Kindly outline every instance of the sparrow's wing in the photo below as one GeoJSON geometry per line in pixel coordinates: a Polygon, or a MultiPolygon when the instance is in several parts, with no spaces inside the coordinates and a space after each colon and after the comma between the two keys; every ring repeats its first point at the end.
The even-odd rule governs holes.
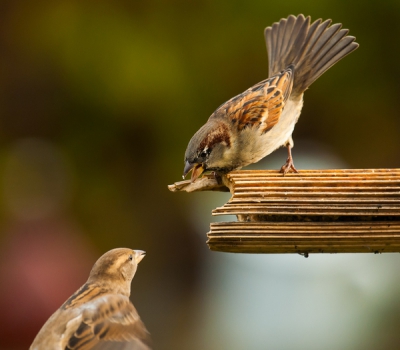
{"type": "Polygon", "coordinates": [[[82,350],[94,349],[99,350],[113,349],[120,350],[149,350],[150,336],[133,305],[128,298],[120,295],[107,295],[93,300],[82,306],[83,310],[81,315],[68,323],[65,334],[71,334],[66,344],[65,349],[82,350]],[[69,328],[74,328],[72,332],[69,328]]]}
{"type": "MultiPolygon", "coordinates": [[[[263,133],[268,131],[278,122],[286,102],[290,95],[293,84],[293,71],[291,66],[289,68],[276,75],[261,82],[255,85],[244,92],[228,101],[216,110],[225,109],[226,114],[232,123],[236,124],[239,131],[249,127],[255,127],[260,129],[263,133]]],[[[219,113],[215,113],[210,118],[217,115],[219,113]]]]}

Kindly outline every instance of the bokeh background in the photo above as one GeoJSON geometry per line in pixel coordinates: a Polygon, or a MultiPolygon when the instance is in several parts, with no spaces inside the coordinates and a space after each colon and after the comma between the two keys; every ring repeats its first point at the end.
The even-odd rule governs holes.
{"type": "MultiPolygon", "coordinates": [[[[228,195],[219,193],[170,193],[166,186],[181,179],[184,151],[191,136],[221,103],[267,77],[268,71],[263,29],[284,16],[301,13],[343,23],[357,38],[360,48],[327,72],[307,91],[302,115],[294,133],[295,147],[293,153],[297,168],[391,168],[400,166],[400,64],[400,4],[399,0],[367,1],[335,0],[322,1],[156,0],[58,0],[1,0],[0,5],[0,310],[0,349],[26,349],[44,322],[86,279],[95,260],[108,249],[124,246],[147,251],[132,284],[132,299],[152,335],[155,349],[278,349],[394,349],[400,347],[400,301],[399,255],[312,255],[307,259],[300,256],[234,255],[210,252],[205,243],[212,209],[226,202],[228,195]]],[[[286,159],[285,150],[279,150],[254,167],[271,169],[279,168],[286,159]]]]}

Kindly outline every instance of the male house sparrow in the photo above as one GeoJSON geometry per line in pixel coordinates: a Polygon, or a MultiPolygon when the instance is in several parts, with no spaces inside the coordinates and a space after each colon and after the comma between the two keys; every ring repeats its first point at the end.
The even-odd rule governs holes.
{"type": "Polygon", "coordinates": [[[86,283],[65,302],[47,321],[37,335],[29,350],[60,350],[77,349],[81,350],[94,349],[99,350],[110,349],[121,350],[130,349],[149,350],[149,334],[141,320],[135,308],[129,299],[131,282],[137,269],[137,265],[145,255],[144,251],[119,248],[109,251],[99,258],[93,267],[86,283]]]}
{"type": "Polygon", "coordinates": [[[303,103],[303,93],[316,79],[337,62],[358,47],[354,37],[347,36],[348,29],[341,29],[341,23],[330,26],[331,20],[323,21],[319,19],[310,25],[310,17],[292,15],[265,29],[265,38],[267,46],[269,62],[269,77],[221,105],[210,117],[205,125],[198,130],[189,142],[185,155],[184,177],[192,170],[191,181],[195,180],[205,171],[213,171],[217,174],[223,174],[258,161],[283,145],[287,147],[289,157],[281,169],[282,174],[292,171],[297,172],[292,159],[291,150],[293,146],[292,133],[301,111],[303,103]]]}

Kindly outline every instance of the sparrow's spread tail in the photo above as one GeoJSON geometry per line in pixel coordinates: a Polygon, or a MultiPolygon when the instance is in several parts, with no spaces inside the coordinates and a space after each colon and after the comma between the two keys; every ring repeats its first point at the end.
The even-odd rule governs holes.
{"type": "Polygon", "coordinates": [[[269,78],[292,65],[294,70],[294,80],[292,93],[296,94],[300,94],[305,90],[321,75],[338,61],[356,49],[359,45],[354,42],[355,37],[347,36],[349,30],[345,29],[341,29],[342,24],[336,24],[329,26],[332,20],[327,20],[323,22],[320,18],[310,25],[310,17],[305,18],[303,15],[295,16],[291,15],[286,19],[281,19],[280,21],[265,29],[265,37],[267,46],[269,62],[269,78]]]}

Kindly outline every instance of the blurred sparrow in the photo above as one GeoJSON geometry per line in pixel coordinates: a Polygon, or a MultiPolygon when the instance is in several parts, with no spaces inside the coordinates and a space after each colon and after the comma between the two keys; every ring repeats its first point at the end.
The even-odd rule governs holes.
{"type": "Polygon", "coordinates": [[[205,171],[212,171],[216,174],[224,174],[260,160],[281,146],[287,147],[288,159],[281,169],[282,174],[292,171],[297,172],[292,160],[291,149],[293,145],[292,134],[303,105],[303,93],[316,79],[337,62],[358,47],[354,37],[347,36],[349,30],[341,29],[341,23],[330,26],[331,20],[323,21],[319,19],[310,25],[310,17],[292,15],[265,29],[265,37],[269,60],[269,78],[257,84],[221,105],[210,117],[205,125],[198,130],[189,142],[185,155],[184,177],[192,170],[191,181],[195,180],[205,171]]]}
{"type": "Polygon", "coordinates": [[[74,294],[52,315],[39,332],[30,348],[32,350],[58,350],[77,349],[81,350],[92,349],[102,350],[107,349],[119,350],[124,349],[149,349],[149,334],[141,320],[135,308],[129,299],[131,283],[137,268],[137,264],[144,258],[145,251],[118,248],[108,252],[99,258],[93,267],[86,283],[74,294]]]}

